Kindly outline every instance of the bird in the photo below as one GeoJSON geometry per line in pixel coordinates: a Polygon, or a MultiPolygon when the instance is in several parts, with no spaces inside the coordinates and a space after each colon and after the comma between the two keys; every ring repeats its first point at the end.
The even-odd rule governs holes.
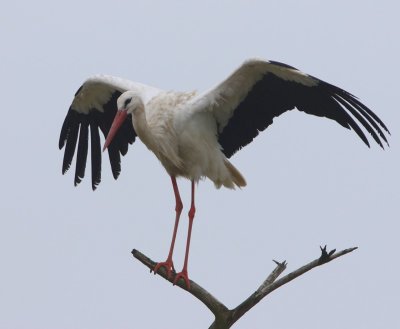
{"type": "Polygon", "coordinates": [[[382,149],[389,145],[387,135],[391,134],[380,118],[354,95],[338,87],[281,62],[255,58],[246,60],[223,81],[213,88],[201,93],[196,91],[184,92],[167,91],[121,78],[107,75],[96,75],[87,79],[76,92],[63,123],[59,140],[59,150],[65,147],[62,169],[64,175],[69,168],[76,153],[76,162],[74,182],[77,186],[84,178],[88,152],[89,134],[91,147],[91,174],[92,190],[96,189],[101,180],[102,155],[101,151],[100,130],[105,138],[103,150],[107,149],[113,177],[117,179],[121,171],[121,157],[127,154],[129,144],[134,143],[137,137],[154,153],[170,177],[175,198],[175,220],[169,252],[165,261],[157,263],[153,270],[155,275],[163,267],[169,279],[174,272],[174,285],[180,280],[190,289],[188,263],[192,226],[196,210],[195,203],[195,188],[200,179],[209,178],[218,189],[222,186],[232,189],[246,187],[246,180],[229,160],[234,154],[253,141],[256,136],[271,125],[275,117],[294,109],[313,115],[334,120],[343,127],[354,131],[369,148],[369,141],[364,132],[365,130],[382,149]],[[191,180],[191,198],[185,256],[182,271],[176,274],[173,262],[173,254],[179,222],[183,206],[177,183],[178,176],[191,180]]]}

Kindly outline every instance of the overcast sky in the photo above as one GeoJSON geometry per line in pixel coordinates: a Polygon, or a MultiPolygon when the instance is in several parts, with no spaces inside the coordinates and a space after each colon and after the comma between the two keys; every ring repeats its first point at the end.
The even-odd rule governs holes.
{"type": "MultiPolygon", "coordinates": [[[[369,150],[354,133],[333,122],[294,111],[281,116],[251,144],[231,159],[246,178],[249,186],[239,191],[216,190],[210,180],[199,183],[189,270],[190,277],[206,288],[229,307],[234,307],[254,291],[274,267],[272,259],[288,261],[288,272],[318,257],[321,243],[337,249],[359,246],[357,251],[307,274],[271,294],[237,323],[234,328],[398,328],[400,297],[399,232],[400,208],[399,171],[400,165],[399,134],[400,128],[399,93],[400,23],[398,17],[400,6],[397,1],[134,1],[6,1],[0,12],[2,123],[0,134],[1,151],[0,266],[0,329],[208,328],[213,316],[200,302],[184,291],[153,275],[130,255],[135,247],[157,262],[166,259],[174,221],[174,201],[169,177],[153,155],[137,140],[123,160],[123,171],[118,181],[113,180],[106,157],[103,168],[103,182],[93,194],[88,178],[76,189],[73,185],[73,172],[61,176],[62,153],[57,148],[60,128],[76,89],[88,76],[98,73],[116,75],[170,90],[205,90],[215,85],[250,56],[281,61],[350,91],[378,114],[391,130],[390,148],[384,151],[374,144],[369,150]]],[[[175,266],[181,268],[188,221],[183,215],[176,245],[175,266]]],[[[186,215],[190,191],[188,181],[179,179],[186,215]]]]}

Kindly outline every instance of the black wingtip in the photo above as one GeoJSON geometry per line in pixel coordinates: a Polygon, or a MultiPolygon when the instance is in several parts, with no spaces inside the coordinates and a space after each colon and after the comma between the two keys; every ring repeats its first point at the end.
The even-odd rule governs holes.
{"type": "MultiPolygon", "coordinates": [[[[387,148],[388,146],[390,149],[390,145],[388,141],[386,141],[387,148]]],[[[389,134],[390,134],[390,133],[389,132],[389,134]]]]}
{"type": "Polygon", "coordinates": [[[384,150],[384,146],[383,142],[388,143],[387,139],[381,128],[381,127],[385,130],[387,129],[382,122],[367,106],[362,103],[354,96],[348,92],[340,88],[324,82],[322,85],[329,94],[331,94],[332,99],[342,108],[341,114],[342,118],[340,118],[338,114],[334,119],[343,125],[344,121],[347,126],[354,130],[358,136],[362,139],[365,144],[370,148],[370,145],[368,140],[361,128],[362,127],[366,130],[376,143],[384,150]]]}
{"type": "Polygon", "coordinates": [[[67,120],[66,118],[64,122],[60,133],[58,145],[59,150],[61,150],[65,145],[67,138],[67,127],[63,127],[66,125],[65,121],[67,120]]]}
{"type": "Polygon", "coordinates": [[[92,185],[93,192],[101,181],[101,175],[102,159],[100,139],[99,133],[98,126],[95,120],[92,120],[90,127],[91,145],[91,167],[92,173],[91,177],[92,185]]]}
{"type": "Polygon", "coordinates": [[[69,164],[63,163],[62,170],[62,175],[67,174],[65,173],[69,170],[70,166],[69,164]]]}
{"type": "Polygon", "coordinates": [[[62,140],[61,137],[61,135],[59,140],[58,147],[60,151],[64,146],[65,144],[65,140],[62,140]]]}

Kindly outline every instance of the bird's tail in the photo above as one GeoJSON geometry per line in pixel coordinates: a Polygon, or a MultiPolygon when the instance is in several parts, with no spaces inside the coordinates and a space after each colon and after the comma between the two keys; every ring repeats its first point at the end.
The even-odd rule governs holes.
{"type": "Polygon", "coordinates": [[[226,167],[231,175],[233,181],[235,185],[236,185],[239,187],[243,187],[247,185],[245,178],[242,175],[226,158],[224,161],[226,167]]]}

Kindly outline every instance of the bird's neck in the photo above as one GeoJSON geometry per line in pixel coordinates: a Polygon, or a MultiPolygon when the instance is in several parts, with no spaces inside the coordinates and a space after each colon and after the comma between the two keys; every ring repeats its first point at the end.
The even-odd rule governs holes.
{"type": "Polygon", "coordinates": [[[149,128],[144,107],[140,106],[133,112],[132,116],[132,120],[135,131],[138,136],[141,140],[148,148],[153,149],[154,139],[149,128]]]}

